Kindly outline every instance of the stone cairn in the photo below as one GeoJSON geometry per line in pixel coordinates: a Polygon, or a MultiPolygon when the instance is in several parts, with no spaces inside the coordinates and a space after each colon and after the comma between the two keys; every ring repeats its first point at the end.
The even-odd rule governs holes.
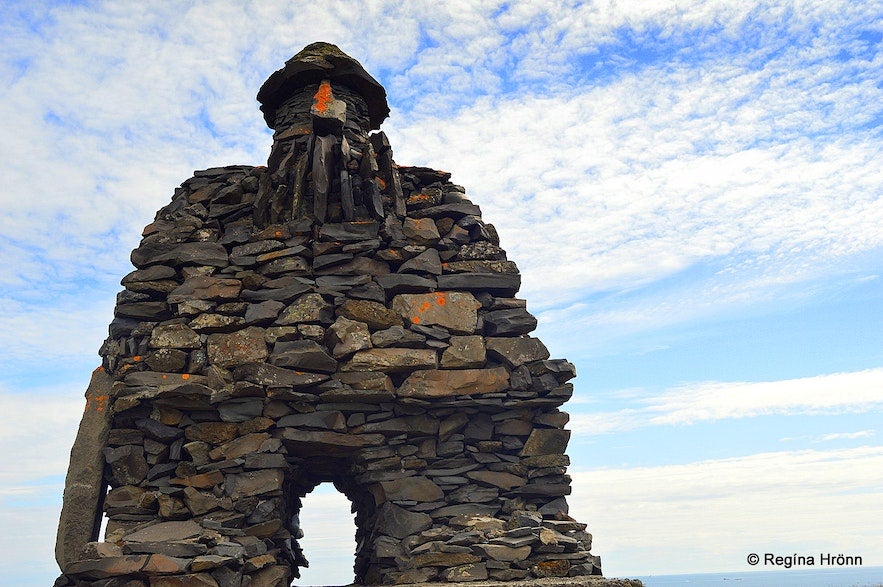
{"type": "Polygon", "coordinates": [[[500,246],[497,233],[445,171],[395,165],[385,133],[375,131],[388,113],[384,90],[357,62],[332,45],[317,43],[303,49],[267,80],[257,97],[275,138],[267,167],[233,166],[196,171],[144,230],[141,245],[130,255],[136,270],[124,277],[102,356],[87,393],[87,406],[71,458],[55,555],[63,571],[56,587],[284,587],[308,564],[298,544],[300,500],[322,482],[330,482],[351,500],[356,524],[355,579],[363,584],[397,584],[601,575],[599,558],[590,554],[591,534],[568,514],[568,415],[558,409],[572,395],[573,364],[552,358],[541,341],[528,335],[538,324],[517,294],[521,275],[500,246]],[[102,517],[108,518],[103,542],[98,540],[102,517]]]}

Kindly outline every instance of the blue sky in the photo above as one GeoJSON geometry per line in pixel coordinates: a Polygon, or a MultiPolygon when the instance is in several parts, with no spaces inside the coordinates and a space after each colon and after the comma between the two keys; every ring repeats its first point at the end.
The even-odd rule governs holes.
{"type": "MultiPolygon", "coordinates": [[[[260,84],[302,46],[317,40],[331,41],[359,60],[386,87],[392,112],[385,125],[399,163],[449,170],[500,232],[503,245],[524,274],[521,294],[540,321],[539,334],[554,355],[574,361],[579,375],[571,403],[572,514],[589,524],[609,576],[751,570],[744,561],[748,552],[857,554],[866,566],[883,565],[883,339],[883,169],[883,2],[714,0],[588,2],[500,1],[419,2],[154,2],[136,2],[5,2],[0,15],[0,286],[0,409],[10,415],[0,428],[0,526],[18,530],[0,537],[0,575],[22,587],[48,584],[56,575],[52,552],[63,479],[89,376],[140,231],[194,169],[230,164],[264,164],[271,141],[254,98],[260,84]]],[[[334,531],[353,532],[344,497],[324,490],[306,501],[304,521],[315,520],[314,540],[305,543],[314,582],[349,579],[349,548],[334,531]]]]}

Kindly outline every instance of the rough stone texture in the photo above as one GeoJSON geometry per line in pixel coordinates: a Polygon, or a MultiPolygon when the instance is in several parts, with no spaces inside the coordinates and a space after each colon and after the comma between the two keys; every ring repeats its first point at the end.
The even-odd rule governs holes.
{"type": "Polygon", "coordinates": [[[58,529],[55,556],[59,566],[63,568],[78,559],[86,544],[96,539],[101,516],[100,503],[105,484],[103,477],[104,461],[102,457],[102,451],[106,445],[111,425],[110,394],[113,379],[101,368],[97,368],[93,373],[86,395],[87,402],[78,433],[71,451],[70,463],[66,478],[63,505],[58,529]]]}
{"type": "Polygon", "coordinates": [[[266,167],[234,166],[200,170],[182,184],[143,232],[143,240],[131,257],[136,270],[124,277],[108,338],[100,350],[103,363],[87,393],[87,408],[71,460],[55,555],[64,573],[56,587],[277,587],[287,584],[307,562],[298,543],[301,498],[329,480],[351,500],[356,517],[355,580],[365,584],[507,581],[533,585],[593,585],[587,578],[602,572],[585,525],[568,517],[567,415],[557,409],[572,395],[573,365],[550,355],[540,340],[527,335],[537,323],[517,294],[521,275],[500,246],[496,232],[445,171],[395,165],[387,136],[374,130],[387,114],[384,91],[357,63],[330,45],[311,45],[270,78],[258,95],[275,136],[266,167]],[[108,516],[106,535],[97,542],[98,513],[108,516]]]}

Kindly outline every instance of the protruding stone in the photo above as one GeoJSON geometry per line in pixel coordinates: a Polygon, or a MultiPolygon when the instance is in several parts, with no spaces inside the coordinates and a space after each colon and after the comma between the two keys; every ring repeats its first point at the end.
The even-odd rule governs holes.
{"type": "Polygon", "coordinates": [[[528,333],[535,329],[537,325],[537,319],[524,309],[517,308],[513,309],[498,310],[486,313],[483,317],[484,319],[484,331],[487,336],[515,336],[528,333]]]}
{"type": "Polygon", "coordinates": [[[343,302],[337,310],[339,315],[352,320],[364,323],[373,331],[379,330],[402,325],[402,318],[394,311],[377,302],[365,300],[348,299],[343,302]]]}
{"type": "Polygon", "coordinates": [[[208,358],[211,363],[224,368],[234,367],[240,365],[265,359],[268,355],[263,329],[255,327],[248,327],[242,330],[229,334],[215,334],[209,335],[207,345],[208,358]]]}
{"type": "Polygon", "coordinates": [[[538,360],[544,360],[549,358],[549,352],[543,343],[539,339],[531,337],[486,337],[487,351],[494,357],[505,362],[511,369],[526,363],[538,360]]]}
{"type": "Polygon", "coordinates": [[[159,325],[152,330],[149,346],[152,348],[162,348],[195,349],[201,347],[201,342],[198,334],[186,325],[182,324],[159,325]]]}
{"type": "MultiPolygon", "coordinates": [[[[401,539],[431,527],[432,523],[432,517],[426,514],[416,512],[412,512],[386,501],[381,507],[378,514],[376,526],[378,531],[389,536],[401,539]]],[[[423,565],[415,563],[415,566],[427,566],[423,565]]]]}
{"type": "Polygon", "coordinates": [[[104,462],[102,450],[106,445],[111,424],[110,394],[113,380],[101,367],[94,371],[86,393],[86,405],[71,453],[55,547],[55,557],[60,567],[64,568],[78,557],[84,545],[98,537],[98,522],[101,516],[99,503],[106,486],[103,476],[104,462]]]}
{"type": "Polygon", "coordinates": [[[418,324],[427,326],[438,325],[447,328],[451,331],[460,334],[471,334],[475,331],[477,323],[477,311],[482,305],[470,293],[458,292],[437,292],[428,294],[401,294],[394,297],[392,304],[393,309],[409,324],[418,324]]]}
{"type": "Polygon", "coordinates": [[[571,432],[568,430],[546,429],[535,429],[531,434],[524,446],[521,452],[522,456],[529,457],[543,455],[548,455],[563,454],[569,441],[571,432]]]}
{"type": "Polygon", "coordinates": [[[241,283],[238,279],[222,278],[210,276],[194,276],[185,280],[183,284],[171,292],[168,297],[168,303],[177,303],[187,300],[206,300],[221,301],[237,299],[241,290],[241,283]]]}
{"type": "Polygon", "coordinates": [[[441,367],[444,369],[478,368],[484,365],[486,358],[485,342],[483,337],[475,335],[476,336],[452,336],[449,341],[450,346],[445,349],[441,358],[441,367]]]}
{"type": "Polygon", "coordinates": [[[411,477],[381,482],[380,485],[380,496],[386,501],[391,501],[406,500],[420,502],[433,502],[442,500],[444,497],[444,493],[438,485],[426,477],[411,477]]]}
{"type": "Polygon", "coordinates": [[[286,325],[311,322],[330,322],[332,315],[331,307],[319,294],[311,293],[302,296],[296,300],[282,311],[276,323],[280,325],[286,325]]]}
{"type": "Polygon", "coordinates": [[[437,356],[435,351],[428,349],[390,348],[375,348],[356,352],[349,361],[341,365],[341,371],[345,372],[362,371],[376,371],[388,373],[397,373],[437,367],[437,356]]]}
{"type": "Polygon", "coordinates": [[[332,373],[337,370],[338,362],[329,355],[324,347],[311,340],[297,340],[288,342],[277,342],[269,359],[272,364],[276,366],[300,370],[324,373],[332,373]]]}
{"type": "Polygon", "coordinates": [[[508,387],[509,377],[508,371],[502,367],[488,369],[434,370],[419,370],[412,373],[398,389],[397,394],[401,397],[428,398],[434,398],[464,395],[474,395],[499,392],[504,390],[508,387]]]}

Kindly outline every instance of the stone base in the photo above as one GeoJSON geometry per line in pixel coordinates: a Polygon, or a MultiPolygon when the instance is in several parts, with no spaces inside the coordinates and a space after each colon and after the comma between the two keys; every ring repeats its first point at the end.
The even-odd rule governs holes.
{"type": "MultiPolygon", "coordinates": [[[[578,577],[554,578],[536,578],[514,581],[484,581],[449,583],[421,583],[409,584],[405,587],[526,587],[643,587],[642,581],[635,579],[629,579],[607,578],[595,576],[582,576],[578,577]]],[[[357,583],[339,587],[363,587],[357,583]]],[[[293,584],[297,587],[297,583],[293,584]]]]}

